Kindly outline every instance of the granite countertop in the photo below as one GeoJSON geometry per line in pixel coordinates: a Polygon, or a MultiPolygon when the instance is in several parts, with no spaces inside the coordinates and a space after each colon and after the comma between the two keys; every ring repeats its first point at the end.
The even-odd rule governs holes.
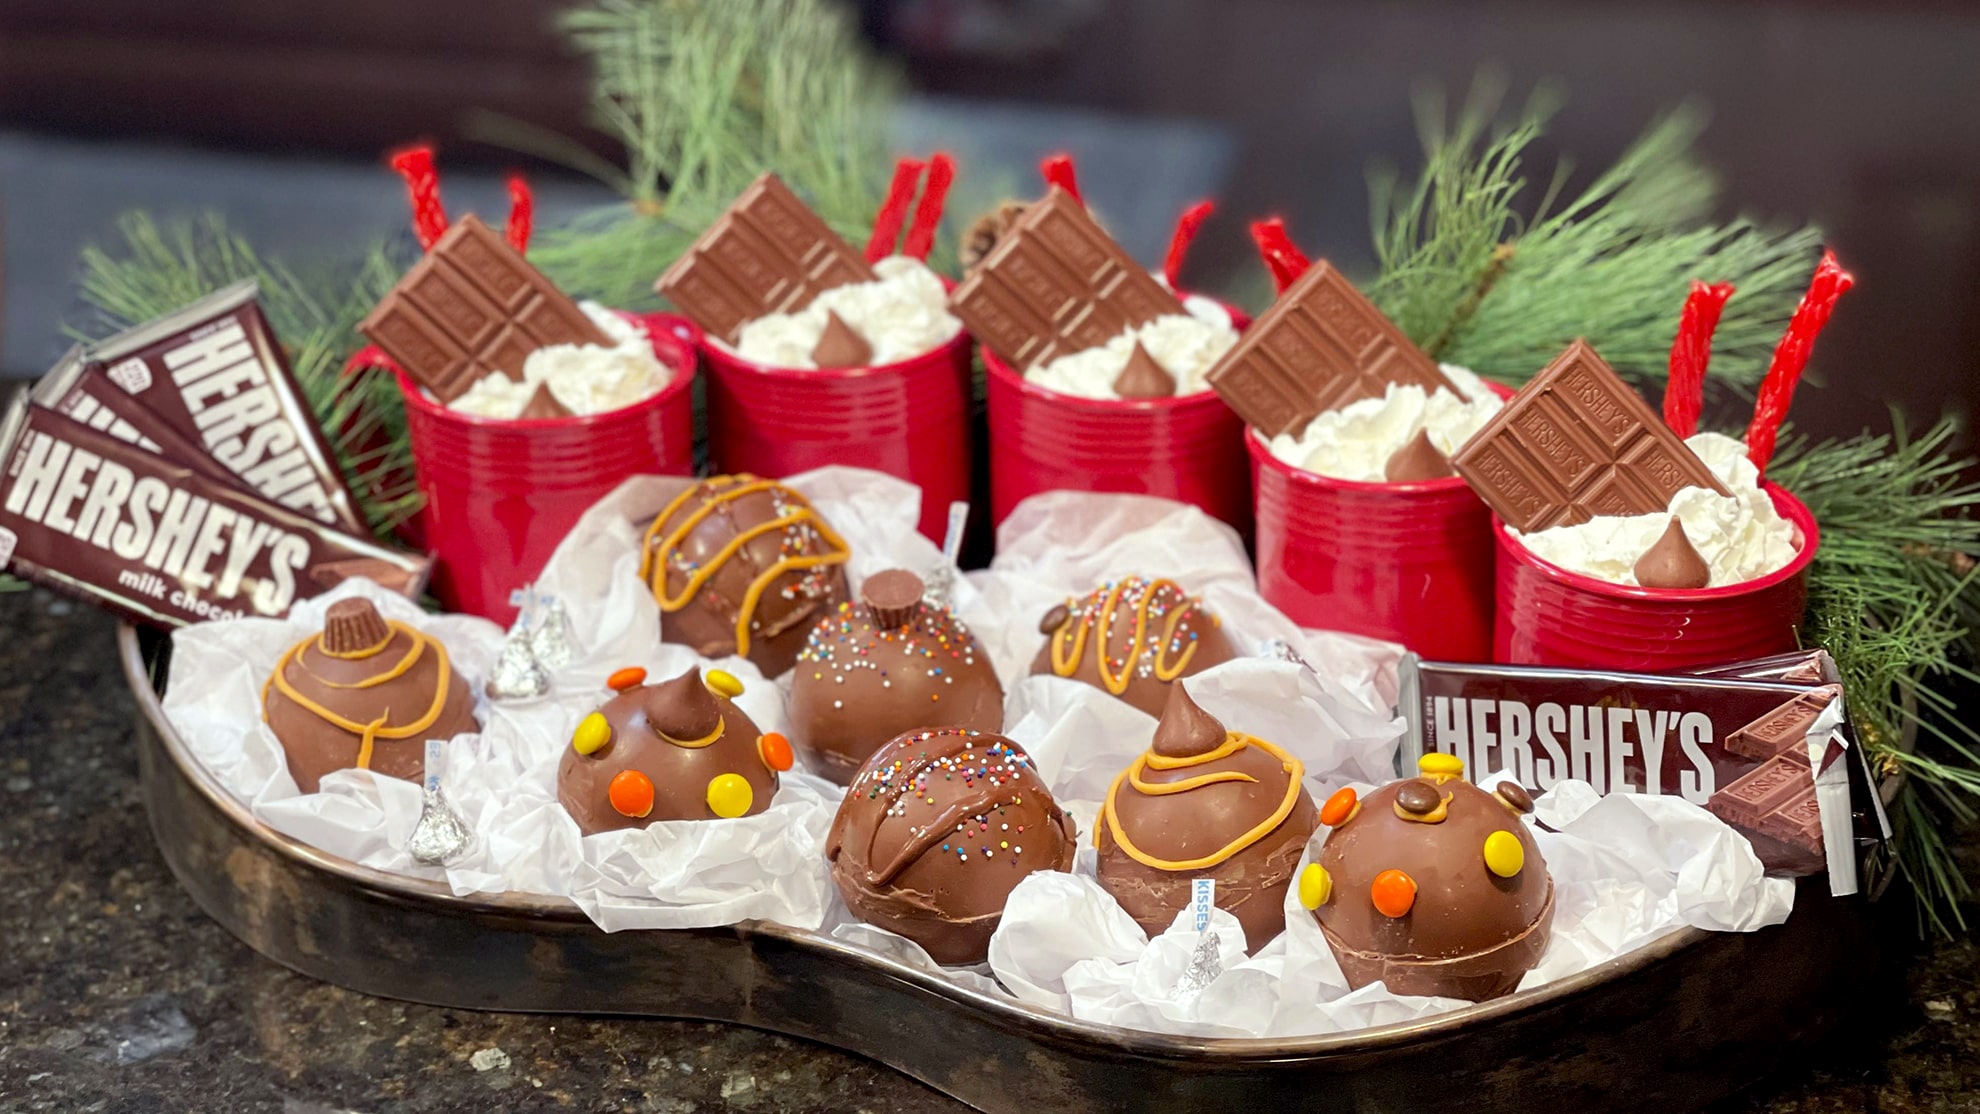
{"type": "MultiPolygon", "coordinates": [[[[424,1007],[358,995],[296,975],[260,958],[204,916],[174,881],[153,846],[140,799],[130,730],[135,710],[114,657],[114,625],[105,616],[38,592],[0,596],[0,959],[0,1111],[278,1111],[287,1114],[490,1110],[851,1112],[960,1111],[966,1108],[884,1067],[825,1047],[737,1027],[699,1023],[488,1014],[424,1007]]],[[[1973,944],[1934,942],[1904,962],[1903,991],[1885,1008],[1864,1007],[1854,1027],[1811,1058],[1819,1066],[1767,1082],[1714,1114],[1980,1110],[1980,995],[1973,944]]],[[[1893,941],[1911,938],[1908,901],[1887,901],[1893,941]]],[[[1980,868],[1980,837],[1968,830],[1959,837],[1968,865],[1980,868]]]]}

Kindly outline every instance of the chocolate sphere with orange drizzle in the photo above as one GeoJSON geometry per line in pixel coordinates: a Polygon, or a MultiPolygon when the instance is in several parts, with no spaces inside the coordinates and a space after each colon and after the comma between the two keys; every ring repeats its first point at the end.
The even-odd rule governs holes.
{"type": "Polygon", "coordinates": [[[478,731],[471,690],[452,666],[444,645],[407,624],[383,619],[371,601],[354,597],[336,602],[326,610],[324,631],[289,648],[278,661],[263,691],[264,718],[284,750],[292,776],[303,794],[318,792],[322,777],[338,769],[357,768],[416,782],[422,779],[425,740],[478,731]]]}
{"type": "Polygon", "coordinates": [[[704,657],[744,656],[772,679],[790,669],[812,626],[845,596],[844,566],[849,548],[800,493],[780,483],[739,475],[711,477],[690,487],[658,514],[644,535],[641,572],[661,610],[661,640],[689,646],[704,657]]]}
{"type": "Polygon", "coordinates": [[[1489,792],[1464,781],[1462,759],[1434,752],[1419,759],[1419,776],[1395,782],[1359,799],[1351,788],[1338,791],[1321,807],[1321,822],[1331,829],[1313,862],[1303,869],[1298,884],[1301,903],[1312,911],[1352,988],[1380,981],[1396,994],[1430,995],[1481,1001],[1510,994],[1547,949],[1554,909],[1554,886],[1539,848],[1521,815],[1532,810],[1532,796],[1512,782],[1489,792]]]}
{"type": "Polygon", "coordinates": [[[1076,827],[1054,801],[1023,750],[1001,735],[953,727],[909,732],[889,742],[871,756],[854,779],[836,815],[826,843],[832,877],[849,910],[860,919],[915,941],[939,963],[949,965],[982,962],[1011,890],[1027,875],[1038,870],[1071,871],[1076,853],[1076,827]]]}
{"type": "Polygon", "coordinates": [[[1093,837],[1099,853],[1098,881],[1152,937],[1166,930],[1190,899],[1193,878],[1207,877],[1215,880],[1214,903],[1234,915],[1244,929],[1248,951],[1256,951],[1285,929],[1284,899],[1306,844],[1317,824],[1315,805],[1303,785],[1304,763],[1270,742],[1228,729],[1191,699],[1181,682],[1170,686],[1168,701],[1149,748],[1110,785],[1093,837]]]}
{"type": "Polygon", "coordinates": [[[793,738],[811,770],[845,786],[873,751],[902,733],[920,727],[961,726],[994,733],[1003,727],[1003,688],[978,640],[945,608],[924,602],[924,582],[911,571],[893,569],[874,574],[862,584],[860,604],[842,603],[813,628],[793,675],[790,722],[793,738]]]}
{"type": "Polygon", "coordinates": [[[667,681],[649,686],[644,669],[633,667],[615,672],[607,683],[617,694],[578,723],[559,767],[559,800],[585,835],[644,826],[660,821],[732,818],[760,813],[769,807],[779,785],[778,773],[793,766],[792,748],[780,733],[763,733],[732,699],[744,690],[739,680],[725,671],[691,669],[667,681]]]}
{"type": "Polygon", "coordinates": [[[1042,619],[1038,628],[1048,639],[1033,661],[1031,672],[1071,678],[1105,690],[1152,716],[1160,716],[1172,682],[1233,659],[1237,654],[1216,617],[1172,580],[1129,576],[1101,585],[1082,599],[1055,606],[1042,619]]]}

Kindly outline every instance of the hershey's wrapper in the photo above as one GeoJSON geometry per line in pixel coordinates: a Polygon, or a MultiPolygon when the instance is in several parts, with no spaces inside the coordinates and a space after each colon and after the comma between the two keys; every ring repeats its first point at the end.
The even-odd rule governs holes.
{"type": "Polygon", "coordinates": [[[472,833],[466,822],[451,805],[441,786],[445,763],[445,740],[430,739],[425,742],[425,757],[422,808],[407,844],[409,855],[417,862],[427,865],[441,865],[465,852],[472,841],[472,833]]]}
{"type": "Polygon", "coordinates": [[[1222,972],[1219,934],[1209,928],[1211,910],[1214,906],[1215,879],[1203,877],[1193,879],[1190,906],[1193,926],[1199,935],[1188,964],[1178,980],[1175,997],[1180,1004],[1192,1003],[1222,972]]]}
{"type": "Polygon", "coordinates": [[[173,456],[169,444],[176,439],[195,446],[247,489],[316,521],[360,534],[367,532],[329,446],[258,303],[258,285],[252,279],[224,288],[179,310],[105,340],[76,347],[35,388],[35,402],[119,438],[173,456]]]}
{"type": "Polygon", "coordinates": [[[941,559],[930,567],[924,579],[923,599],[934,607],[948,608],[953,606],[953,586],[961,548],[963,544],[970,507],[969,502],[958,500],[950,504],[941,559]]]}
{"type": "Polygon", "coordinates": [[[484,688],[489,698],[501,702],[520,702],[538,699],[549,692],[551,685],[549,673],[535,655],[528,615],[526,611],[519,616],[506,637],[497,663],[484,688]]]}
{"type": "Polygon", "coordinates": [[[24,578],[109,609],[136,622],[168,627],[209,619],[284,616],[296,600],[321,594],[353,575],[367,576],[389,589],[417,598],[432,566],[428,558],[393,551],[263,500],[207,471],[157,454],[33,404],[24,392],[15,396],[0,423],[0,559],[24,578]]]}
{"type": "Polygon", "coordinates": [[[560,599],[546,595],[537,595],[537,604],[531,621],[530,648],[534,657],[544,669],[554,671],[569,665],[577,656],[576,635],[567,609],[560,599]]]}
{"type": "Polygon", "coordinates": [[[1832,894],[1854,894],[1858,885],[1850,809],[1848,763],[1839,761],[1849,748],[1841,687],[1520,666],[1425,662],[1406,654],[1400,668],[1400,707],[1408,723],[1402,759],[1407,770],[1427,751],[1456,754],[1474,779],[1499,770],[1542,793],[1566,778],[1587,781],[1599,792],[1682,796],[1721,817],[1747,838],[1770,873],[1794,877],[1828,871],[1832,894]]]}

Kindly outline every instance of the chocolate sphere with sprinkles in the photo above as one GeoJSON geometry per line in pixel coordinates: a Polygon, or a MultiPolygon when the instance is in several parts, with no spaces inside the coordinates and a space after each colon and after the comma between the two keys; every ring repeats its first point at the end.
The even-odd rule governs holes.
{"type": "Polygon", "coordinates": [[[1031,672],[1071,678],[1104,690],[1152,716],[1161,715],[1172,683],[1238,656],[1219,619],[1173,580],[1128,576],[1102,584],[1084,597],[1055,606],[1042,618],[1038,627],[1047,640],[1033,661],[1031,672]]]}
{"type": "Polygon", "coordinates": [[[1004,736],[956,727],[912,731],[888,742],[867,760],[849,787],[829,833],[826,850],[833,879],[849,910],[862,920],[915,941],[941,965],[983,962],[1010,893],[1027,874],[1041,870],[1071,871],[1076,853],[1076,828],[1052,798],[1025,751],[1004,736]]]}
{"type": "Polygon", "coordinates": [[[912,729],[957,726],[987,732],[1002,730],[1004,691],[979,641],[947,609],[925,602],[922,578],[909,571],[895,569],[873,574],[860,588],[860,603],[843,603],[813,627],[793,674],[790,732],[808,768],[843,786],[849,783],[867,758],[889,740],[912,729]]]}

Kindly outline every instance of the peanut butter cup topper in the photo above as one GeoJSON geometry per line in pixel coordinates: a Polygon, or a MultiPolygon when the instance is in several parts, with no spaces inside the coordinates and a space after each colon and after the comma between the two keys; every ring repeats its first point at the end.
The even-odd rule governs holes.
{"type": "Polygon", "coordinates": [[[1189,902],[1194,879],[1213,878],[1216,905],[1235,915],[1244,931],[1248,950],[1256,951],[1285,929],[1284,899],[1317,820],[1315,805],[1303,785],[1304,764],[1276,745],[1226,727],[1194,702],[1181,682],[1169,687],[1168,702],[1148,748],[1110,786],[1095,828],[1098,881],[1151,936],[1161,934],[1189,902]]]}
{"type": "Polygon", "coordinates": [[[793,673],[790,731],[808,768],[841,785],[848,784],[865,760],[885,743],[914,728],[961,727],[992,733],[1003,727],[1003,690],[987,655],[974,635],[947,608],[926,601],[923,579],[909,571],[896,569],[874,574],[861,585],[859,603],[841,603],[813,627],[793,673]]]}
{"type": "Polygon", "coordinates": [[[779,774],[794,764],[790,744],[780,733],[765,733],[732,701],[744,691],[741,681],[725,671],[693,668],[667,681],[648,685],[645,669],[632,667],[614,672],[607,683],[617,693],[576,725],[558,772],[558,798],[585,835],[646,826],[659,821],[727,819],[757,814],[769,808],[779,784],[779,774]]]}
{"type": "Polygon", "coordinates": [[[1172,580],[1129,576],[1103,584],[1084,597],[1053,606],[1041,620],[1039,630],[1047,638],[1031,665],[1032,675],[1052,674],[1077,680],[1108,692],[1154,717],[1161,715],[1171,683],[1237,657],[1237,652],[1215,615],[1172,580]]]}
{"type": "Polygon", "coordinates": [[[849,910],[861,920],[913,940],[944,966],[982,962],[1011,890],[1028,874],[1041,870],[1071,871],[1076,853],[1076,826],[1054,801],[1027,754],[1007,737],[956,727],[912,731],[889,741],[871,756],[853,780],[832,824],[826,847],[832,878],[849,910]]]}
{"type": "Polygon", "coordinates": [[[1554,887],[1537,844],[1521,816],[1532,809],[1531,796],[1514,784],[1489,793],[1464,780],[1462,759],[1434,752],[1419,759],[1419,776],[1394,782],[1359,799],[1352,789],[1340,789],[1321,806],[1320,821],[1331,831],[1297,882],[1300,901],[1314,916],[1352,988],[1382,981],[1392,993],[1484,1001],[1511,993],[1546,951],[1554,910],[1554,887]]]}
{"type": "Polygon", "coordinates": [[[292,646],[280,656],[263,690],[264,718],[284,750],[292,776],[303,794],[318,792],[322,777],[338,769],[359,768],[414,782],[421,781],[427,739],[446,739],[481,729],[474,715],[472,690],[452,666],[445,645],[406,623],[386,620],[370,600],[354,596],[328,606],[323,631],[292,646]]]}
{"type": "Polygon", "coordinates": [[[640,573],[661,609],[661,640],[690,647],[704,657],[744,656],[771,679],[789,670],[817,619],[831,612],[846,593],[843,567],[850,554],[845,542],[799,492],[783,484],[747,475],[709,477],[686,490],[657,515],[645,534],[640,573]]]}

